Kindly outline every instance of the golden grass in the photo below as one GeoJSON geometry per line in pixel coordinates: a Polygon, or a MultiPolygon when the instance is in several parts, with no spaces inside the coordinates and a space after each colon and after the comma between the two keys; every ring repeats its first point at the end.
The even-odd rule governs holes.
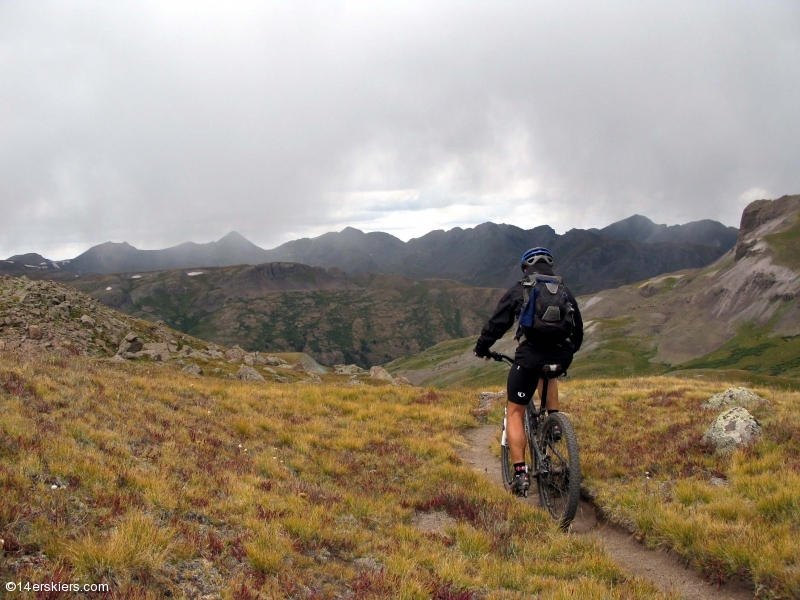
{"type": "MultiPolygon", "coordinates": [[[[542,512],[510,498],[458,458],[458,431],[473,425],[474,392],[425,393],[420,389],[257,384],[191,377],[171,369],[60,358],[21,363],[0,356],[0,536],[4,541],[0,559],[0,574],[5,581],[109,582],[115,598],[181,598],[215,594],[227,599],[282,598],[376,598],[505,599],[538,596],[542,598],[661,598],[646,581],[627,578],[595,542],[563,535],[542,512]],[[445,511],[451,518],[441,531],[423,531],[412,524],[417,511],[445,511]]],[[[779,499],[762,510],[779,515],[787,503],[779,499]]]]}
{"type": "Polygon", "coordinates": [[[562,406],[572,417],[579,439],[584,482],[608,517],[636,532],[650,546],[667,546],[704,571],[710,579],[723,580],[737,573],[753,580],[763,597],[800,598],[800,393],[758,388],[755,391],[770,401],[770,406],[751,410],[764,428],[764,438],[753,446],[722,457],[700,443],[702,435],[719,411],[706,411],[699,407],[711,394],[726,389],[729,385],[669,377],[644,378],[564,382],[562,406]]]}

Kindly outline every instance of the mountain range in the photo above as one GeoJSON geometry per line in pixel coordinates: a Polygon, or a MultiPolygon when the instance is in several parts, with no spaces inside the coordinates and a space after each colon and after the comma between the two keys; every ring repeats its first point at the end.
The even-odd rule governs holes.
{"type": "Polygon", "coordinates": [[[518,258],[524,250],[534,246],[547,246],[557,257],[556,272],[563,276],[575,293],[589,293],[638,281],[666,272],[708,265],[730,249],[736,241],[737,229],[707,220],[672,226],[658,225],[639,214],[601,229],[573,229],[560,236],[547,224],[527,230],[511,225],[486,223],[467,229],[436,230],[406,242],[384,232],[365,233],[350,227],[316,237],[293,240],[271,250],[262,249],[234,231],[215,242],[201,244],[190,242],[162,250],[139,250],[129,244],[109,242],[95,246],[73,259],[53,262],[37,254],[10,257],[0,264],[0,274],[29,274],[34,271],[102,274],[216,267],[274,262],[289,262],[340,269],[351,275],[367,272],[391,273],[415,279],[451,279],[478,287],[507,287],[519,276],[518,258]]]}

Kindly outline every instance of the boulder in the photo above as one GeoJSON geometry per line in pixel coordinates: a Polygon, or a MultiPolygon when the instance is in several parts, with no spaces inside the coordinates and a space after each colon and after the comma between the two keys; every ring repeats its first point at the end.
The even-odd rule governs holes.
{"type": "Polygon", "coordinates": [[[30,325],[28,328],[28,337],[33,340],[40,340],[43,336],[43,332],[41,327],[37,325],[30,325]]]}
{"type": "Polygon", "coordinates": [[[95,327],[95,321],[88,315],[83,315],[81,316],[80,321],[83,326],[88,328],[92,328],[95,327]]]}
{"type": "Polygon", "coordinates": [[[197,376],[201,376],[204,374],[202,369],[196,364],[192,363],[183,368],[182,371],[189,374],[197,376]]]}
{"type": "Polygon", "coordinates": [[[286,361],[280,358],[273,355],[269,355],[264,359],[266,364],[272,366],[276,366],[287,365],[286,361]]]}
{"type": "Polygon", "coordinates": [[[5,342],[1,340],[0,341],[0,352],[4,351],[5,349],[5,342]]]}
{"type": "Polygon", "coordinates": [[[358,366],[354,364],[348,365],[341,364],[337,365],[334,365],[334,373],[341,375],[355,375],[366,372],[358,366]]]}
{"type": "Polygon", "coordinates": [[[252,367],[246,365],[242,365],[236,375],[237,379],[248,381],[252,381],[265,382],[265,378],[252,367]]]}
{"type": "Polygon", "coordinates": [[[274,381],[278,383],[290,383],[290,380],[287,378],[281,376],[277,376],[277,374],[274,378],[274,381]]]}
{"type": "Polygon", "coordinates": [[[225,353],[225,354],[229,361],[234,362],[242,362],[247,354],[242,348],[237,345],[235,345],[225,353]]]}
{"type": "Polygon", "coordinates": [[[401,375],[398,375],[394,377],[395,382],[399,385],[405,387],[413,387],[413,384],[405,377],[401,375]]]}
{"type": "Polygon", "coordinates": [[[134,332],[129,332],[119,345],[118,354],[122,355],[126,353],[136,353],[142,350],[143,346],[143,343],[134,332]]]}
{"type": "Polygon", "coordinates": [[[308,355],[302,355],[299,359],[297,364],[302,364],[304,370],[308,373],[326,374],[329,371],[325,368],[308,355]]]}
{"type": "Polygon", "coordinates": [[[714,446],[717,452],[730,452],[739,447],[751,444],[758,440],[762,434],[762,429],[758,421],[743,407],[732,407],[718,415],[708,430],[704,434],[701,440],[714,446]]]}
{"type": "Polygon", "coordinates": [[[170,357],[169,347],[167,343],[147,343],[143,345],[143,352],[148,355],[149,355],[152,360],[161,361],[167,361],[170,357]]]}
{"type": "Polygon", "coordinates": [[[394,379],[390,373],[384,368],[380,366],[373,366],[370,370],[370,378],[395,383],[394,379]]]}
{"type": "Polygon", "coordinates": [[[769,405],[769,402],[748,389],[741,387],[736,388],[730,388],[723,392],[718,393],[710,397],[706,402],[701,405],[701,408],[708,410],[717,410],[733,406],[746,407],[750,407],[764,405],[769,405]]]}

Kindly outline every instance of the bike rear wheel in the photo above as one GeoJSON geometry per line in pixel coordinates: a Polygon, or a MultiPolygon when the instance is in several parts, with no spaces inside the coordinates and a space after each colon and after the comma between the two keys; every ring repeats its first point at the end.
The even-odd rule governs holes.
{"type": "Polygon", "coordinates": [[[581,477],[577,438],[570,421],[560,412],[548,416],[542,425],[537,444],[542,456],[535,466],[537,481],[541,503],[555,520],[559,521],[562,527],[567,527],[575,517],[579,502],[581,477]],[[560,435],[556,432],[560,428],[560,435]]]}

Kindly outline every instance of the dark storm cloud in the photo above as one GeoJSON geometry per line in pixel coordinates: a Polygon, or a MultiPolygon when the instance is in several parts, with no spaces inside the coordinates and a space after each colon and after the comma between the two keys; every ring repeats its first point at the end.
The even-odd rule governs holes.
{"type": "Polygon", "coordinates": [[[793,2],[628,3],[392,3],[172,4],[168,3],[4,2],[0,12],[0,253],[36,250],[62,257],[109,238],[151,248],[188,240],[207,241],[235,229],[266,246],[300,235],[350,224],[405,233],[488,220],[514,221],[526,228],[546,221],[560,229],[601,225],[637,212],[668,223],[709,217],[735,225],[742,206],[755,197],[798,192],[800,148],[800,10],[793,2]]]}

